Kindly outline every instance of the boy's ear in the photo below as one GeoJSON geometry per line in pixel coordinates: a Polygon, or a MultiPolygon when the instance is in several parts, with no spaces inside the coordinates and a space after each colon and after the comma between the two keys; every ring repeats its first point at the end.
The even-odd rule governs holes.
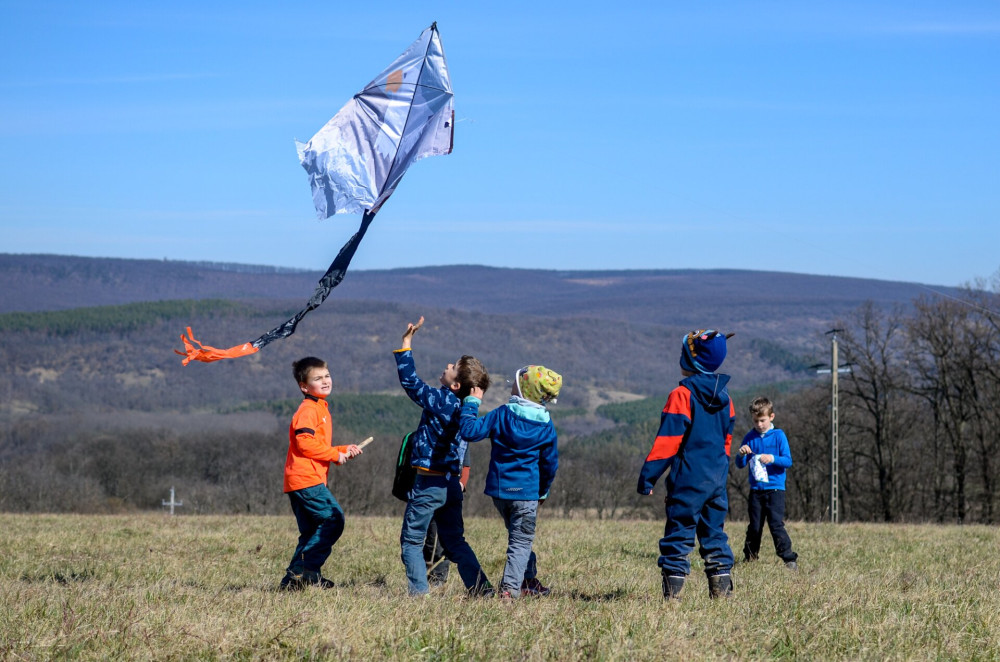
{"type": "Polygon", "coordinates": [[[449,385],[449,389],[453,391],[454,392],[456,392],[461,389],[461,385],[458,381],[454,382],[449,385]]]}

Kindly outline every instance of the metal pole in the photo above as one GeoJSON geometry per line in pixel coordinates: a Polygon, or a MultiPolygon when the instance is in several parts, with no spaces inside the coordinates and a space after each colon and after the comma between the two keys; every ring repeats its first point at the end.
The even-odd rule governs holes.
{"type": "Polygon", "coordinates": [[[830,503],[830,522],[839,523],[839,469],[838,446],[838,380],[839,366],[837,337],[835,331],[832,336],[832,358],[831,363],[832,385],[831,432],[831,446],[830,459],[831,464],[830,503]]]}

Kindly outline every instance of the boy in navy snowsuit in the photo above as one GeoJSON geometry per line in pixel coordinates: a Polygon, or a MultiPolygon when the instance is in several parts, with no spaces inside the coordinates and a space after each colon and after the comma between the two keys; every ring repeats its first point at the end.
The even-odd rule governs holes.
{"type": "Polygon", "coordinates": [[[797,570],[797,554],[793,551],[791,541],[784,524],[786,469],[792,466],[792,458],[788,441],[784,432],[773,425],[774,414],[772,402],[763,396],[754,399],[749,408],[754,427],[744,438],[734,461],[739,469],[750,465],[749,478],[751,491],[748,506],[749,521],[743,553],[745,562],[756,560],[759,554],[764,521],[767,521],[777,554],[790,570],[797,570]],[[760,462],[755,476],[754,462],[760,462]]]}
{"type": "Polygon", "coordinates": [[[731,440],[735,421],[735,411],[727,390],[729,376],[715,373],[725,359],[727,335],[715,330],[702,330],[687,334],[682,341],[680,364],[684,378],[670,394],[661,416],[661,424],[652,448],[640,472],[637,491],[644,495],[652,494],[656,480],[669,469],[665,482],[667,490],[665,533],[659,544],[663,594],[665,599],[678,599],[690,569],[688,558],[697,537],[712,598],[730,596],[733,587],[731,573],[734,557],[723,528],[728,509],[727,481],[731,440]]]}

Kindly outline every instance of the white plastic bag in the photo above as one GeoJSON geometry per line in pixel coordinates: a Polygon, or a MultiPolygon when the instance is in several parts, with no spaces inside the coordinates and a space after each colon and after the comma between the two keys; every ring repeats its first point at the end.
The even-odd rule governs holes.
{"type": "Polygon", "coordinates": [[[759,454],[754,454],[751,460],[751,470],[756,481],[761,483],[765,483],[769,482],[769,479],[767,471],[760,459],[759,454]]]}

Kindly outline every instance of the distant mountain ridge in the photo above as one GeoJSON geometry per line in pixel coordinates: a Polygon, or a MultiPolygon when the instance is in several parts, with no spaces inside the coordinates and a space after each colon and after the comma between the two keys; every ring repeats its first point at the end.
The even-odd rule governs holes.
{"type": "MultiPolygon", "coordinates": [[[[906,305],[931,291],[921,284],[865,279],[756,271],[723,270],[549,271],[461,265],[383,270],[352,270],[332,296],[340,300],[374,301],[499,314],[594,318],[685,327],[750,324],[755,328],[781,327],[783,322],[817,329],[869,299],[881,306],[906,305]]],[[[41,255],[0,254],[0,312],[28,312],[177,299],[245,299],[306,301],[322,272],[253,265],[41,255]]],[[[934,291],[954,294],[954,288],[934,287],[934,291]]]]}
{"type": "MultiPolygon", "coordinates": [[[[908,305],[929,290],[915,284],[768,272],[722,270],[554,271],[493,268],[468,265],[351,272],[323,305],[303,320],[295,334],[246,359],[184,366],[173,350],[182,347],[178,336],[190,325],[199,341],[222,349],[249,341],[286,320],[307,301],[322,274],[248,265],[0,254],[0,400],[0,414],[113,411],[115,420],[133,420],[135,412],[228,411],[247,404],[285,398],[296,393],[288,375],[291,362],[309,354],[329,359],[338,393],[399,393],[392,353],[406,324],[425,314],[428,322],[416,342],[418,370],[429,380],[462,353],[475,353],[498,377],[498,387],[488,394],[493,407],[504,398],[503,377],[528,362],[544,363],[561,372],[568,387],[560,398],[562,408],[593,412],[598,404],[623,398],[665,395],[677,381],[680,338],[691,329],[713,327],[735,333],[724,368],[740,389],[779,382],[808,383],[817,378],[808,365],[829,358],[829,342],[823,333],[846,319],[868,299],[883,308],[908,305]]],[[[589,415],[565,425],[600,426],[589,415]]]]}

